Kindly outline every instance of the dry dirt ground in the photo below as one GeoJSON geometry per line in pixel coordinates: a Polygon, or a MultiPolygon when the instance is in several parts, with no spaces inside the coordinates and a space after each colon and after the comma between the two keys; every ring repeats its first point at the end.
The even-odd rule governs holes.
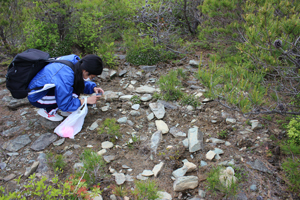
{"type": "MultiPolygon", "coordinates": [[[[219,192],[214,193],[208,190],[206,178],[209,171],[221,161],[234,159],[238,172],[242,174],[242,179],[240,179],[237,199],[274,199],[297,199],[288,192],[280,165],[284,157],[275,151],[277,146],[274,141],[268,140],[262,142],[257,139],[274,135],[277,141],[283,138],[282,132],[275,122],[276,117],[281,118],[273,115],[273,121],[268,121],[258,116],[250,119],[257,119],[265,126],[245,137],[238,132],[246,128],[252,128],[246,122],[247,118],[236,112],[229,110],[214,101],[206,103],[200,110],[188,111],[185,105],[175,110],[166,109],[166,114],[163,120],[168,124],[169,128],[178,124],[181,131],[186,132],[195,125],[204,133],[204,150],[191,153],[182,146],[182,138],[175,138],[170,134],[165,134],[157,150],[157,154],[153,156],[153,160],[150,159],[151,152],[149,146],[151,135],[156,131],[154,127],[150,125],[146,117],[150,112],[149,103],[157,101],[153,99],[149,102],[141,103],[140,111],[141,115],[137,117],[129,116],[130,106],[127,102],[116,101],[110,102],[110,109],[103,113],[100,108],[106,103],[103,99],[97,103],[97,110],[90,107],[82,131],[72,139],[68,139],[60,146],[49,145],[43,152],[64,153],[67,146],[72,149],[73,154],[65,160],[69,163],[59,178],[64,179],[73,172],[73,164],[79,161],[79,156],[88,145],[93,145],[92,150],[97,151],[101,150],[101,143],[109,139],[107,137],[99,135],[96,130],[91,131],[87,128],[98,119],[114,118],[118,119],[126,115],[134,124],[133,126],[127,125],[120,125],[120,131],[123,137],[119,138],[114,144],[122,147],[108,150],[109,155],[116,155],[115,160],[108,164],[104,171],[109,174],[109,166],[117,170],[125,172],[121,165],[128,165],[132,170],[131,175],[135,177],[146,169],[151,169],[162,160],[166,163],[158,177],[151,177],[150,180],[156,180],[158,186],[161,191],[165,191],[172,195],[173,199],[187,199],[197,195],[199,189],[207,191],[205,199],[225,199],[224,195],[219,192]],[[198,166],[196,170],[187,174],[198,176],[199,184],[197,188],[180,192],[174,192],[173,187],[172,172],[183,166],[182,159],[187,159],[198,166]],[[229,131],[229,135],[225,140],[232,144],[229,146],[206,143],[207,139],[211,137],[219,138],[217,133],[225,129],[229,131]],[[209,150],[213,150],[217,146],[224,151],[220,161],[207,161],[205,155],[209,150]],[[252,162],[257,159],[261,160],[274,173],[267,173],[252,169],[247,162],[252,162]],[[128,133],[135,132],[145,139],[136,144],[133,149],[123,146],[131,137],[128,133]],[[229,125],[225,122],[225,118],[221,116],[222,111],[228,113],[228,116],[238,120],[236,126],[229,125]],[[253,192],[249,189],[252,184],[257,185],[257,191],[253,192]],[[209,164],[204,167],[200,167],[201,159],[209,164]],[[71,148],[74,145],[81,145],[78,149],[71,148]],[[173,146],[172,150],[166,150],[169,145],[173,146]],[[241,147],[247,147],[247,150],[240,151],[241,147]],[[123,115],[121,111],[127,111],[127,114],[123,115]],[[215,119],[218,123],[211,123],[215,119]],[[191,124],[192,119],[196,122],[191,124]],[[253,146],[258,143],[258,147],[253,146]],[[235,145],[239,142],[239,146],[235,145]]],[[[3,131],[22,124],[24,120],[20,114],[27,108],[26,119],[38,119],[36,112],[32,106],[26,105],[13,110],[2,104],[0,108],[1,115],[0,120],[0,130],[3,131]],[[6,121],[14,121],[13,126],[7,126],[6,121]]],[[[130,80],[137,80],[136,86],[145,84],[149,77],[157,79],[162,75],[167,74],[169,70],[179,68],[186,68],[190,59],[199,59],[192,56],[178,64],[166,63],[160,63],[154,73],[150,77],[143,76],[135,78],[126,77],[130,80]]],[[[0,177],[4,177],[14,172],[24,173],[26,168],[31,166],[28,162],[18,162],[19,156],[10,157],[6,155],[7,151],[2,149],[1,162],[7,162],[7,166],[11,171],[0,170],[0,177]]],[[[136,94],[121,88],[120,81],[123,77],[117,76],[106,81],[95,79],[105,91],[123,92],[125,94],[136,94]]],[[[41,124],[7,138],[1,136],[0,141],[1,146],[5,141],[13,139],[21,134],[28,134],[32,137],[36,133],[41,134],[54,131],[46,128],[41,124]]],[[[103,199],[108,199],[112,192],[109,186],[116,185],[113,176],[109,175],[102,179],[101,186],[103,199]]],[[[0,184],[10,190],[17,188],[15,181],[1,181],[0,184]]],[[[189,83],[183,83],[186,92],[191,94],[196,92],[189,88],[189,83]]],[[[29,159],[36,159],[38,153],[30,149],[29,159]]],[[[0,79],[6,75],[6,66],[1,66],[0,79]]],[[[134,187],[134,182],[125,182],[124,187],[129,188],[134,187]]],[[[188,70],[189,80],[194,80],[193,73],[188,70]]],[[[118,71],[127,68],[121,61],[118,71]]],[[[140,71],[139,67],[129,66],[132,71],[140,71]]],[[[5,83],[0,86],[1,92],[5,87],[5,83]]],[[[1,99],[10,94],[1,94],[1,99]]],[[[30,144],[24,148],[29,149],[30,144]]],[[[22,154],[23,148],[18,153],[22,154]]],[[[52,170],[49,174],[54,175],[52,170]]],[[[202,86],[198,81],[197,85],[202,86]]],[[[232,196],[227,199],[234,199],[232,196]]]]}

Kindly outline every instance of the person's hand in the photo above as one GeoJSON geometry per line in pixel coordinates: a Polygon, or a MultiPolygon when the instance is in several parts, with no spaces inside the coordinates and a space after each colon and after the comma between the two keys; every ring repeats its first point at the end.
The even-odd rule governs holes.
{"type": "Polygon", "coordinates": [[[102,96],[104,94],[104,90],[101,88],[94,87],[94,89],[93,89],[96,94],[98,94],[102,93],[102,96]]]}
{"type": "Polygon", "coordinates": [[[94,95],[87,98],[87,104],[96,104],[98,99],[101,97],[99,96],[94,95]]]}

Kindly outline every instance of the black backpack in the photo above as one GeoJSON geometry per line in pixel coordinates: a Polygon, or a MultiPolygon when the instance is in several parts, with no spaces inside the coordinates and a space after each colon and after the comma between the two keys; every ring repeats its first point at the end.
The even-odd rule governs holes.
{"type": "MultiPolygon", "coordinates": [[[[12,96],[17,99],[21,99],[27,97],[30,90],[28,86],[30,82],[38,72],[48,64],[52,62],[57,62],[62,63],[72,68],[73,68],[73,63],[69,61],[65,60],[56,60],[50,57],[48,53],[35,49],[29,49],[25,51],[16,55],[13,60],[10,64],[6,76],[6,85],[7,89],[11,92],[12,96]]],[[[34,88],[35,90],[41,88],[34,88]]]]}

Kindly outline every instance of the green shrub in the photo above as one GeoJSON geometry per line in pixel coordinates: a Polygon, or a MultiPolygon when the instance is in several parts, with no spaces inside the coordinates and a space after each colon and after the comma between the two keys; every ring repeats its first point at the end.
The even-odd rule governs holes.
{"type": "Polygon", "coordinates": [[[137,95],[133,95],[131,99],[129,100],[134,104],[140,104],[141,102],[141,100],[139,96],[137,95]]]}
{"type": "Polygon", "coordinates": [[[158,188],[155,181],[152,181],[148,180],[146,181],[135,181],[135,188],[132,192],[132,193],[135,198],[135,199],[140,200],[148,199],[149,200],[154,200],[158,198],[159,198],[158,192],[158,188]]]}
{"type": "Polygon", "coordinates": [[[181,103],[184,105],[190,105],[194,107],[195,108],[199,106],[200,105],[201,105],[200,101],[199,100],[196,96],[192,95],[185,95],[187,94],[183,95],[182,100],[181,98],[181,103]]]}
{"type": "Polygon", "coordinates": [[[116,119],[112,118],[106,118],[103,123],[98,130],[98,133],[101,134],[107,134],[111,141],[113,142],[121,136],[120,132],[119,131],[120,128],[118,124],[116,124],[116,119]]]}
{"type": "Polygon", "coordinates": [[[228,136],[228,130],[224,129],[226,130],[223,130],[217,133],[218,137],[221,139],[226,139],[228,136]]]}
{"type": "Polygon", "coordinates": [[[300,172],[299,174],[300,168],[300,159],[296,158],[295,159],[287,158],[282,165],[283,170],[284,170],[289,181],[289,186],[290,190],[295,192],[299,193],[300,189],[300,172]]]}
{"type": "Polygon", "coordinates": [[[49,153],[48,155],[47,153],[47,158],[48,164],[52,167],[54,171],[58,171],[63,172],[63,171],[67,164],[64,160],[64,159],[63,155],[59,154],[57,155],[53,155],[53,153],[49,153]]]}
{"type": "Polygon", "coordinates": [[[93,185],[94,184],[98,181],[100,180],[103,175],[102,173],[104,172],[103,168],[105,167],[105,162],[102,157],[102,156],[97,154],[97,152],[93,152],[93,151],[89,149],[85,149],[83,153],[80,156],[80,158],[84,166],[78,171],[76,175],[77,177],[81,177],[81,175],[88,185],[89,186],[93,185]]]}
{"type": "Polygon", "coordinates": [[[152,48],[143,48],[142,46],[142,48],[130,50],[128,51],[126,56],[126,60],[134,65],[153,65],[157,64],[160,60],[160,55],[159,51],[152,48]]]}
{"type": "Polygon", "coordinates": [[[287,126],[288,130],[287,133],[289,137],[289,141],[298,145],[300,145],[300,117],[296,117],[298,118],[293,118],[289,123],[287,126]]]}

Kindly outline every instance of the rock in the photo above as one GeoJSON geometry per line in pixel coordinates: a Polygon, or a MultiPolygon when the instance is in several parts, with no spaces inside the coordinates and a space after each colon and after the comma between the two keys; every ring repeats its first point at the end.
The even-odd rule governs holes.
{"type": "Polygon", "coordinates": [[[99,195],[95,197],[94,196],[92,200],[103,200],[102,196],[100,195],[99,195]]]}
{"type": "Polygon", "coordinates": [[[150,101],[152,99],[152,95],[150,94],[145,94],[141,96],[140,100],[144,102],[150,101]]]}
{"type": "Polygon", "coordinates": [[[189,147],[189,143],[188,138],[187,138],[183,140],[182,143],[184,147],[188,148],[189,147]]]}
{"type": "Polygon", "coordinates": [[[162,134],[162,132],[161,131],[157,131],[152,135],[151,140],[151,146],[150,146],[153,152],[156,153],[157,147],[158,147],[160,142],[161,142],[162,134]]]}
{"type": "Polygon", "coordinates": [[[201,160],[200,162],[200,166],[203,167],[203,166],[207,166],[207,163],[206,162],[201,160]]]}
{"type": "Polygon", "coordinates": [[[224,152],[222,149],[216,148],[215,147],[214,151],[217,155],[225,153],[224,152]]]}
{"type": "Polygon", "coordinates": [[[129,114],[132,116],[140,116],[142,114],[140,112],[135,110],[131,110],[129,114]]]}
{"type": "Polygon", "coordinates": [[[153,169],[152,170],[153,173],[156,178],[164,165],[164,162],[160,162],[159,164],[155,165],[153,169]]]}
{"type": "Polygon", "coordinates": [[[254,192],[258,191],[257,190],[257,186],[254,184],[253,183],[250,187],[250,190],[254,192]]]}
{"type": "Polygon", "coordinates": [[[109,74],[110,78],[113,78],[117,73],[117,71],[115,70],[111,70],[109,74]]]}
{"type": "Polygon", "coordinates": [[[31,149],[36,151],[40,151],[44,149],[50,145],[50,144],[56,140],[58,136],[55,134],[50,133],[46,133],[42,135],[31,145],[31,149]]]}
{"type": "Polygon", "coordinates": [[[153,170],[144,170],[141,175],[147,177],[153,176],[155,174],[151,171],[153,170]]]}
{"type": "Polygon", "coordinates": [[[175,137],[186,137],[186,133],[184,133],[179,130],[175,127],[170,128],[170,131],[169,132],[175,137]]]}
{"type": "Polygon", "coordinates": [[[232,118],[226,118],[226,123],[229,124],[235,124],[236,123],[236,119],[232,118]]]}
{"type": "Polygon", "coordinates": [[[221,171],[220,172],[219,179],[220,181],[223,185],[224,186],[228,188],[233,184],[231,183],[235,183],[237,180],[237,179],[234,175],[234,171],[232,167],[227,167],[227,168],[221,171]]]}
{"type": "Polygon", "coordinates": [[[119,93],[117,92],[109,91],[105,91],[103,95],[103,99],[104,98],[106,102],[110,102],[118,99],[119,97],[119,93]]]}
{"type": "Polygon", "coordinates": [[[108,163],[109,163],[114,160],[115,160],[115,156],[113,155],[109,155],[107,156],[103,156],[103,159],[108,163]]]}
{"type": "Polygon", "coordinates": [[[119,72],[119,75],[120,77],[126,74],[127,72],[127,70],[123,70],[119,72]]]}
{"type": "Polygon", "coordinates": [[[109,149],[113,147],[115,145],[111,142],[107,141],[103,142],[102,141],[101,147],[104,149],[109,149]]]}
{"type": "Polygon", "coordinates": [[[17,138],[14,139],[9,141],[2,146],[2,148],[7,149],[5,150],[16,152],[31,142],[31,141],[28,135],[26,134],[27,135],[22,135],[17,137],[17,138]]]}
{"type": "Polygon", "coordinates": [[[120,118],[116,121],[120,124],[126,124],[127,120],[127,117],[121,117],[123,118],[120,118]]]}
{"type": "Polygon", "coordinates": [[[244,191],[240,191],[237,195],[236,199],[239,200],[248,200],[248,199],[244,191]]]}
{"type": "Polygon", "coordinates": [[[38,121],[40,124],[42,126],[48,129],[53,130],[62,122],[57,121],[59,122],[55,121],[51,121],[45,118],[41,117],[38,119],[38,121]]]}
{"type": "Polygon", "coordinates": [[[39,161],[35,161],[29,169],[27,172],[27,169],[24,175],[26,178],[30,176],[31,174],[35,172],[39,164],[39,161]]]}
{"type": "Polygon", "coordinates": [[[98,122],[101,121],[99,119],[94,122],[92,124],[89,128],[89,130],[93,131],[94,130],[97,128],[98,128],[99,124],[98,126],[98,122]]]}
{"type": "Polygon", "coordinates": [[[172,196],[168,193],[166,192],[158,191],[157,193],[159,197],[160,198],[155,199],[158,200],[172,200],[172,196]]]}
{"type": "Polygon", "coordinates": [[[97,155],[103,156],[101,155],[103,155],[108,151],[105,149],[103,149],[99,151],[98,150],[97,155]]]}
{"type": "Polygon", "coordinates": [[[7,165],[5,162],[1,162],[0,165],[0,169],[3,170],[4,170],[7,165]]]}
{"type": "Polygon", "coordinates": [[[126,181],[133,182],[134,180],[133,176],[131,176],[127,174],[126,174],[125,178],[126,176],[126,181]]]}
{"type": "Polygon", "coordinates": [[[200,63],[200,61],[192,60],[190,60],[189,63],[189,65],[193,66],[198,67],[200,63]]]}
{"type": "Polygon", "coordinates": [[[141,107],[140,106],[139,104],[134,104],[134,106],[133,104],[131,108],[135,110],[137,110],[141,107]]]}
{"type": "Polygon", "coordinates": [[[189,152],[195,152],[199,150],[203,149],[203,134],[200,130],[199,132],[197,127],[193,127],[195,128],[190,128],[188,132],[189,149],[189,152]]]}
{"type": "Polygon", "coordinates": [[[27,98],[21,99],[16,99],[12,98],[12,100],[6,105],[11,109],[16,109],[21,106],[31,105],[27,98]]]}
{"type": "Polygon", "coordinates": [[[203,190],[199,189],[198,192],[198,193],[201,198],[205,198],[206,194],[207,193],[203,190]]]}
{"type": "Polygon", "coordinates": [[[152,111],[156,117],[158,119],[162,119],[164,117],[165,113],[165,109],[163,104],[159,103],[150,103],[149,106],[152,111]]]}
{"type": "Polygon", "coordinates": [[[36,171],[38,172],[36,173],[45,173],[49,171],[49,169],[47,161],[46,154],[44,153],[40,153],[37,159],[38,162],[39,160],[39,163],[38,167],[36,171]]]}
{"type": "Polygon", "coordinates": [[[251,129],[254,131],[259,129],[263,127],[262,126],[259,122],[258,120],[252,120],[250,121],[251,125],[251,129]]]}
{"type": "Polygon", "coordinates": [[[132,95],[122,95],[124,96],[120,96],[120,100],[123,101],[128,101],[134,96],[132,95]]]}
{"type": "Polygon", "coordinates": [[[136,88],[136,91],[134,92],[139,93],[147,93],[152,94],[157,91],[155,88],[148,86],[143,86],[136,88]]]}
{"type": "Polygon", "coordinates": [[[206,159],[210,160],[210,161],[215,157],[216,153],[215,152],[210,150],[206,155],[206,159]]]}
{"type": "Polygon", "coordinates": [[[155,122],[157,129],[157,130],[162,132],[162,134],[165,134],[169,132],[169,130],[168,126],[164,121],[160,120],[156,120],[155,122]]]}
{"type": "Polygon", "coordinates": [[[12,128],[11,128],[2,132],[1,135],[5,137],[10,137],[14,135],[15,135],[15,133],[23,131],[21,129],[24,127],[22,126],[17,126],[12,128]]]}
{"type": "Polygon", "coordinates": [[[68,157],[72,155],[73,153],[73,151],[71,150],[66,151],[63,155],[64,157],[68,157]]]}
{"type": "Polygon", "coordinates": [[[143,176],[140,174],[138,174],[136,178],[140,180],[147,180],[149,178],[144,176],[143,176]]]}
{"type": "Polygon", "coordinates": [[[226,143],[224,142],[226,141],[215,138],[210,138],[209,141],[213,142],[212,143],[219,144],[226,143]]]}
{"type": "Polygon", "coordinates": [[[53,143],[54,146],[59,146],[63,144],[65,140],[65,138],[62,138],[54,142],[53,143]]]}
{"type": "Polygon", "coordinates": [[[151,113],[147,116],[147,120],[150,121],[154,118],[154,114],[152,113],[151,113]]]}
{"type": "Polygon", "coordinates": [[[272,173],[272,171],[271,171],[267,168],[263,162],[257,159],[253,162],[248,162],[252,168],[263,172],[272,173]]]}
{"type": "Polygon", "coordinates": [[[184,166],[186,166],[188,169],[187,173],[188,172],[190,172],[196,170],[197,166],[193,163],[188,161],[189,160],[184,159],[186,160],[183,160],[184,166]]]}
{"type": "Polygon", "coordinates": [[[188,170],[188,167],[184,165],[184,166],[172,172],[172,175],[176,178],[184,176],[188,170]]]}
{"type": "Polygon", "coordinates": [[[126,180],[126,178],[124,174],[122,173],[115,173],[111,175],[115,176],[115,180],[117,184],[118,185],[122,185],[126,180]]]}
{"type": "Polygon", "coordinates": [[[82,168],[83,166],[84,168],[84,164],[82,163],[75,163],[73,167],[75,170],[78,170],[82,168]]]}
{"type": "Polygon", "coordinates": [[[156,66],[140,66],[141,69],[145,72],[154,72],[156,70],[156,66]]]}
{"type": "Polygon", "coordinates": [[[109,110],[109,105],[108,105],[101,107],[102,112],[105,112],[109,110]]]}
{"type": "Polygon", "coordinates": [[[163,106],[168,109],[172,109],[175,110],[179,108],[175,105],[173,105],[173,104],[162,100],[158,100],[157,103],[162,103],[160,104],[165,105],[163,106]]]}
{"type": "Polygon", "coordinates": [[[8,175],[2,179],[6,182],[9,181],[15,178],[17,176],[14,174],[10,174],[8,175]]]}
{"type": "Polygon", "coordinates": [[[198,185],[198,177],[196,176],[183,176],[178,178],[177,178],[173,184],[173,188],[175,192],[178,192],[183,191],[189,189],[193,189],[197,187],[198,185]]]}

